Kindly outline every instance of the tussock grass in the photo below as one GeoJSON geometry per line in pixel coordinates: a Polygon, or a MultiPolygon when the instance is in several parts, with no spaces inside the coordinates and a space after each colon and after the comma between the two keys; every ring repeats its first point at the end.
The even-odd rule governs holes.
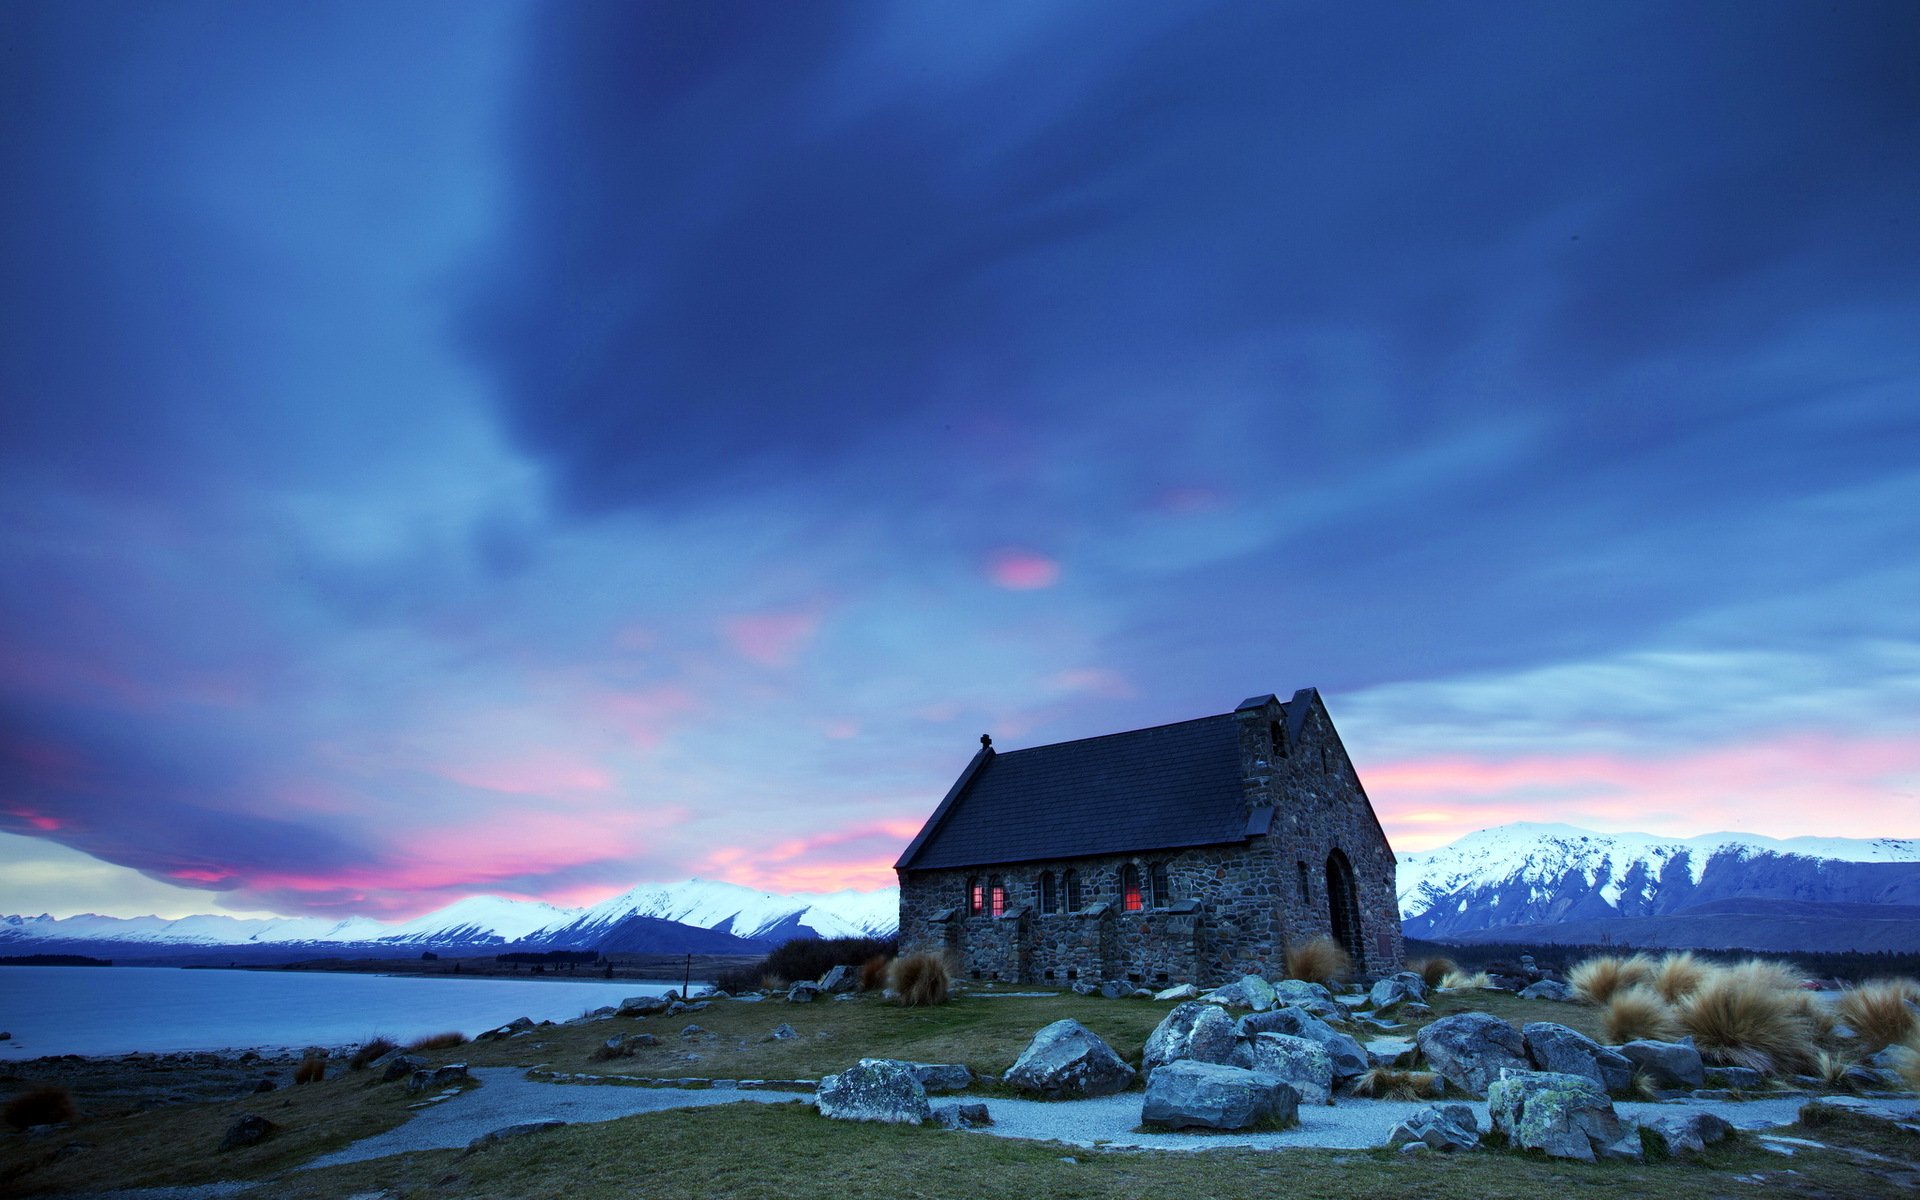
{"type": "Polygon", "coordinates": [[[397,1044],[390,1039],[383,1036],[375,1036],[355,1050],[348,1063],[349,1070],[363,1070],[373,1062],[384,1055],[398,1049],[397,1044]]]}
{"type": "Polygon", "coordinates": [[[876,954],[863,964],[861,970],[861,987],[863,991],[874,991],[885,988],[893,959],[889,954],[876,954]]]}
{"type": "Polygon", "coordinates": [[[1352,1094],[1375,1099],[1418,1100],[1432,1098],[1436,1075],[1430,1072],[1381,1067],[1374,1067],[1357,1077],[1351,1086],[1352,1094]]]}
{"type": "Polygon", "coordinates": [[[947,963],[940,955],[929,953],[915,953],[895,959],[890,970],[890,985],[898,995],[900,1004],[909,1008],[943,1004],[950,998],[951,977],[947,963]]]}
{"type": "Polygon", "coordinates": [[[1835,1009],[1838,1019],[1859,1034],[1863,1049],[1869,1053],[1906,1040],[1920,1031],[1920,1021],[1911,1005],[1920,1003],[1920,983],[1907,979],[1882,979],[1869,981],[1841,994],[1835,1009]]]}
{"type": "Polygon", "coordinates": [[[0,1119],[15,1129],[23,1130],[33,1126],[70,1123],[76,1120],[78,1114],[67,1088],[56,1085],[47,1085],[19,1094],[10,1099],[0,1111],[0,1119]]]}
{"type": "Polygon", "coordinates": [[[1459,967],[1455,961],[1444,956],[1436,956],[1409,963],[1409,969],[1419,974],[1429,988],[1441,987],[1447,978],[1460,972],[1459,967]]]}
{"type": "Polygon", "coordinates": [[[1614,992],[1606,1002],[1603,1023],[1607,1041],[1614,1045],[1636,1040],[1668,1041],[1680,1035],[1680,1027],[1676,1012],[1657,991],[1647,985],[1634,985],[1614,992]]]}
{"type": "Polygon", "coordinates": [[[1650,982],[1654,971],[1653,961],[1640,953],[1629,956],[1601,955],[1581,962],[1568,971],[1567,982],[1580,997],[1596,1005],[1605,1005],[1617,991],[1650,982]]]}
{"type": "Polygon", "coordinates": [[[1906,1052],[1899,1060],[1896,1070],[1909,1090],[1920,1093],[1920,1032],[1916,1032],[1901,1044],[1906,1052]]]}
{"type": "Polygon", "coordinates": [[[1286,967],[1289,977],[1325,985],[1346,980],[1352,973],[1351,958],[1344,949],[1330,939],[1323,938],[1288,947],[1285,952],[1286,967]]]}
{"type": "Polygon", "coordinates": [[[321,1082],[326,1076],[326,1059],[315,1056],[309,1056],[301,1061],[294,1071],[293,1084],[300,1085],[321,1082]]]}
{"type": "Polygon", "coordinates": [[[469,1038],[465,1034],[455,1031],[450,1031],[417,1038],[405,1047],[406,1052],[413,1053],[454,1048],[467,1044],[469,1038]]]}
{"type": "Polygon", "coordinates": [[[1690,952],[1683,951],[1664,955],[1654,966],[1650,985],[1668,1004],[1677,1004],[1695,992],[1715,968],[1690,952]]]}
{"type": "Polygon", "coordinates": [[[1486,989],[1492,986],[1491,976],[1485,971],[1469,973],[1459,970],[1454,970],[1446,975],[1441,982],[1443,987],[1448,990],[1477,989],[1486,989]]]}
{"type": "Polygon", "coordinates": [[[1770,1074],[1795,1073],[1812,1068],[1815,1052],[1815,1025],[1809,1014],[1809,998],[1793,984],[1783,987],[1781,981],[1793,977],[1776,964],[1754,960],[1713,973],[1677,1010],[1683,1031],[1692,1035],[1704,1058],[1724,1064],[1748,1067],[1770,1074]]]}
{"type": "Polygon", "coordinates": [[[1847,1074],[1860,1064],[1851,1056],[1822,1049],[1814,1052],[1809,1073],[1820,1079],[1825,1086],[1838,1091],[1857,1091],[1854,1079],[1847,1074]]]}

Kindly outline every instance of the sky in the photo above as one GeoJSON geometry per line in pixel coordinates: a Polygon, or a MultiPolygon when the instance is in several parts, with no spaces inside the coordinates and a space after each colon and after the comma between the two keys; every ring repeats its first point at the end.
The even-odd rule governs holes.
{"type": "Polygon", "coordinates": [[[1920,836],[1920,8],[1908,3],[895,3],[21,3],[0,8],[0,744],[0,912],[417,914],[478,892],[586,904],[643,881],[702,876],[782,891],[874,888],[988,731],[1003,750],[1229,711],[1245,696],[1319,687],[1396,849],[1413,852],[1512,819],[1669,834],[1920,836]]]}

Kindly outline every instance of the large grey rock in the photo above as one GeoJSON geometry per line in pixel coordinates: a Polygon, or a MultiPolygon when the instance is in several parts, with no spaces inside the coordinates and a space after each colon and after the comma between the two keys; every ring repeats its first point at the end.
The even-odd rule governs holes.
{"type": "Polygon", "coordinates": [[[1196,999],[1200,994],[1199,989],[1191,983],[1172,986],[1154,994],[1153,999],[1157,1001],[1182,1001],[1196,999]]]}
{"type": "Polygon", "coordinates": [[[1690,1044],[1642,1040],[1628,1042],[1618,1049],[1657,1089],[1697,1089],[1706,1086],[1704,1064],[1696,1048],[1690,1044]]]}
{"type": "Polygon", "coordinates": [[[985,1127],[994,1123],[984,1103],[945,1104],[933,1112],[934,1119],[943,1126],[956,1129],[985,1127]]]}
{"type": "Polygon", "coordinates": [[[1247,975],[1235,982],[1215,989],[1202,998],[1207,1002],[1231,1008],[1250,1008],[1259,1013],[1274,1008],[1278,1002],[1274,987],[1259,976],[1247,975]]]}
{"type": "Polygon", "coordinates": [[[1166,1015],[1148,1038],[1142,1056],[1142,1070],[1150,1072],[1158,1066],[1185,1059],[1224,1064],[1232,1061],[1237,1040],[1233,1021],[1216,1005],[1187,1001],[1177,1006],[1166,1015]]]}
{"type": "Polygon", "coordinates": [[[897,1062],[909,1070],[929,1094],[963,1091],[972,1086],[975,1081],[973,1073],[965,1064],[944,1064],[897,1060],[876,1060],[862,1059],[862,1063],[881,1061],[897,1062]]]}
{"type": "Polygon", "coordinates": [[[244,1114],[228,1128],[218,1148],[221,1152],[255,1145],[271,1136],[281,1128],[278,1124],[256,1114],[244,1114]]]}
{"type": "Polygon", "coordinates": [[[1452,1152],[1477,1149],[1480,1145],[1480,1133],[1474,1112],[1469,1105],[1455,1103],[1430,1106],[1411,1115],[1393,1128],[1386,1144],[1388,1148],[1399,1148],[1415,1142],[1435,1151],[1452,1152]]]}
{"type": "Polygon", "coordinates": [[[1573,1002],[1577,996],[1572,988],[1566,984],[1556,980],[1543,979],[1523,988],[1518,994],[1521,998],[1528,999],[1561,1002],[1573,1002]]]}
{"type": "MultiPolygon", "coordinates": [[[[1269,1012],[1249,1014],[1236,1023],[1236,1033],[1248,1042],[1261,1033],[1273,1032],[1304,1038],[1318,1043],[1328,1054],[1336,1082],[1364,1074],[1370,1066],[1366,1053],[1355,1039],[1334,1029],[1323,1020],[1297,1006],[1289,1006],[1269,1012]]],[[[1236,1065],[1251,1066],[1251,1046],[1247,1044],[1245,1058],[1235,1057],[1236,1065]]]]}
{"type": "Polygon", "coordinates": [[[1002,1079],[1013,1087],[1050,1096],[1100,1096],[1124,1090],[1134,1080],[1135,1072],[1105,1042],[1077,1021],[1067,1017],[1042,1028],[1002,1079]]]}
{"type": "Polygon", "coordinates": [[[461,1085],[471,1080],[466,1063],[452,1063],[429,1069],[418,1069],[412,1072],[407,1081],[407,1091],[412,1092],[442,1089],[461,1085]]]}
{"type": "Polygon", "coordinates": [[[858,967],[842,964],[834,967],[821,977],[817,985],[820,991],[831,993],[842,993],[854,991],[860,986],[860,971],[858,967]]]}
{"type": "Polygon", "coordinates": [[[1378,1037],[1365,1043],[1364,1048],[1370,1065],[1374,1067],[1403,1068],[1412,1066],[1417,1058],[1417,1045],[1412,1039],[1401,1037],[1378,1037]]]}
{"type": "Polygon", "coordinates": [[[1596,1082],[1582,1076],[1521,1070],[1509,1072],[1492,1082],[1488,1092],[1488,1105],[1493,1129],[1506,1135],[1513,1148],[1538,1150],[1552,1157],[1592,1162],[1598,1157],[1638,1160],[1643,1156],[1637,1132],[1621,1123],[1609,1098],[1596,1082]]]}
{"type": "Polygon", "coordinates": [[[930,1109],[924,1088],[905,1062],[880,1059],[864,1059],[849,1069],[822,1079],[816,1092],[815,1105],[822,1115],[839,1120],[920,1125],[930,1116],[930,1109]]]}
{"type": "Polygon", "coordinates": [[[1442,1018],[1422,1028],[1415,1039],[1431,1067],[1454,1086],[1477,1096],[1484,1096],[1503,1070],[1531,1072],[1522,1035],[1505,1022],[1486,1013],[1470,1012],[1442,1018]]]}
{"type": "Polygon", "coordinates": [[[1703,1153],[1707,1146],[1719,1143],[1733,1135],[1734,1127],[1720,1116],[1707,1112],[1695,1112],[1683,1116],[1663,1117],[1643,1125],[1673,1158],[1687,1158],[1703,1153]]]}
{"type": "Polygon", "coordinates": [[[821,988],[816,984],[808,981],[794,982],[788,989],[785,999],[789,1003],[808,1003],[814,1001],[821,992],[821,988]]]}
{"type": "Polygon", "coordinates": [[[665,1012],[672,1002],[664,997],[648,996],[631,996],[621,1000],[617,1012],[621,1015],[652,1015],[665,1012]]]}
{"type": "Polygon", "coordinates": [[[1527,1053],[1533,1065],[1540,1071],[1579,1075],[1593,1080],[1610,1093],[1622,1092],[1632,1084],[1633,1063],[1621,1054],[1564,1025],[1548,1022],[1533,1022],[1523,1027],[1522,1034],[1527,1053]]]}
{"type": "Polygon", "coordinates": [[[1375,981],[1369,993],[1369,999],[1375,1011],[1384,1011],[1410,1001],[1418,1002],[1425,1000],[1426,990],[1423,978],[1414,972],[1401,972],[1375,981]]]}
{"type": "Polygon", "coordinates": [[[1280,1033],[1261,1033],[1251,1040],[1252,1069],[1274,1075],[1292,1086],[1299,1094],[1300,1102],[1311,1105],[1332,1104],[1332,1093],[1335,1083],[1331,1058],[1322,1045],[1306,1038],[1280,1033]]]}
{"type": "Polygon", "coordinates": [[[409,1055],[397,1055],[388,1059],[381,1077],[381,1082],[394,1082],[411,1077],[414,1073],[427,1067],[427,1061],[424,1057],[409,1055]]]}
{"type": "Polygon", "coordinates": [[[1310,1005],[1324,1002],[1331,1003],[1334,999],[1332,992],[1323,984],[1297,979],[1286,979],[1270,982],[1276,998],[1276,1005],[1310,1005]]]}
{"type": "Polygon", "coordinates": [[[1142,1109],[1141,1124],[1170,1128],[1245,1129],[1259,1124],[1282,1129],[1296,1123],[1299,1095],[1286,1081],[1264,1072],[1192,1060],[1182,1060],[1155,1069],[1149,1077],[1142,1109]]]}

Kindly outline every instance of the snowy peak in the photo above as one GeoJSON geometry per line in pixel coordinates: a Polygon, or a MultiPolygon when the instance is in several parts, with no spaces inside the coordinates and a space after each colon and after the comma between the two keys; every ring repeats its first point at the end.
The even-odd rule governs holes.
{"type": "Polygon", "coordinates": [[[897,927],[898,895],[893,888],[872,893],[842,892],[825,895],[779,895],[725,882],[692,879],[677,883],[642,885],[547,927],[534,940],[583,942],[595,935],[608,933],[635,916],[663,920],[726,933],[748,940],[804,936],[809,932],[824,937],[887,936],[897,927]]]}

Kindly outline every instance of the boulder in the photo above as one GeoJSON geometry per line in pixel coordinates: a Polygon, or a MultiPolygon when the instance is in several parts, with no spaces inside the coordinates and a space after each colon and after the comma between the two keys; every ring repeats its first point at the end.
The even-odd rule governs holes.
{"type": "Polygon", "coordinates": [[[1166,1015],[1148,1038],[1142,1056],[1142,1070],[1150,1072],[1158,1066],[1185,1059],[1224,1064],[1232,1061],[1237,1042],[1234,1024],[1218,1006],[1196,1002],[1186,1002],[1177,1006],[1166,1015]]]}
{"type": "Polygon", "coordinates": [[[228,1128],[218,1148],[221,1152],[255,1145],[277,1132],[280,1127],[266,1118],[253,1114],[244,1114],[228,1128]]]}
{"type": "Polygon", "coordinates": [[[1417,1046],[1412,1039],[1401,1037],[1381,1037],[1369,1041],[1363,1046],[1371,1067],[1403,1068],[1412,1066],[1417,1057],[1417,1046]]]}
{"type": "Polygon", "coordinates": [[[1333,993],[1325,985],[1305,980],[1285,979],[1271,982],[1276,999],[1276,1006],[1295,1005],[1307,1006],[1322,1003],[1333,1003],[1333,993]]]}
{"type": "Polygon", "coordinates": [[[956,1129],[985,1127],[993,1123],[986,1105],[981,1103],[945,1105],[933,1111],[933,1118],[944,1127],[956,1129]]]}
{"type": "Polygon", "coordinates": [[[1099,985],[1098,994],[1107,999],[1120,999],[1130,997],[1134,990],[1130,983],[1116,980],[1108,980],[1099,985]]]}
{"type": "Polygon", "coordinates": [[[1571,987],[1564,983],[1556,980],[1542,979],[1520,990],[1518,995],[1525,999],[1570,1002],[1575,1001],[1576,995],[1571,987]]]}
{"type": "Polygon", "coordinates": [[[1430,1106],[1411,1115],[1393,1128],[1385,1145],[1389,1148],[1403,1148],[1411,1144],[1420,1144],[1432,1151],[1451,1152],[1477,1149],[1480,1145],[1480,1133],[1474,1112],[1469,1105],[1455,1103],[1430,1106]]]}
{"type": "Polygon", "coordinates": [[[815,1106],[822,1115],[839,1120],[921,1125],[931,1114],[924,1089],[907,1064],[893,1060],[865,1059],[847,1070],[822,1078],[816,1093],[815,1106]]]}
{"type": "Polygon", "coordinates": [[[1331,1105],[1334,1079],[1331,1057],[1322,1045],[1306,1038],[1282,1033],[1261,1033],[1251,1040],[1252,1069],[1275,1076],[1292,1086],[1299,1095],[1300,1102],[1311,1105],[1331,1105]]]}
{"type": "Polygon", "coordinates": [[[1531,1073],[1522,1035],[1505,1022],[1486,1013],[1468,1012],[1442,1018],[1422,1028],[1415,1039],[1431,1067],[1451,1085],[1476,1096],[1484,1096],[1503,1070],[1531,1073]]]}
{"type": "Polygon", "coordinates": [[[1258,1013],[1274,1008],[1278,1002],[1274,987],[1259,976],[1247,975],[1235,982],[1215,989],[1202,998],[1207,1002],[1231,1008],[1250,1008],[1258,1013]]]}
{"type": "Polygon", "coordinates": [[[972,1086],[976,1080],[970,1068],[963,1064],[946,1064],[893,1060],[876,1060],[862,1059],[863,1063],[869,1062],[892,1061],[907,1068],[921,1084],[927,1093],[939,1093],[963,1091],[972,1086]]]}
{"type": "Polygon", "coordinates": [[[1190,1000],[1198,997],[1200,993],[1198,988],[1189,983],[1173,986],[1154,994],[1153,999],[1160,1001],[1179,1001],[1190,1000]]]}
{"type": "Polygon", "coordinates": [[[566,1122],[558,1120],[545,1120],[515,1124],[491,1131],[470,1141],[466,1149],[467,1154],[484,1151],[502,1143],[536,1133],[565,1126],[566,1122]]]}
{"type": "Polygon", "coordinates": [[[1375,1011],[1384,1011],[1410,1001],[1423,1001],[1426,993],[1425,983],[1421,976],[1412,972],[1401,972],[1375,981],[1369,993],[1369,1000],[1375,1011]]]}
{"type": "MultiPolygon", "coordinates": [[[[1364,1074],[1370,1066],[1366,1053],[1355,1039],[1334,1029],[1324,1021],[1297,1006],[1289,1006],[1268,1012],[1251,1014],[1236,1022],[1236,1033],[1250,1043],[1259,1033],[1274,1032],[1304,1038],[1318,1043],[1328,1054],[1336,1082],[1364,1074]]],[[[1251,1066],[1251,1045],[1243,1047],[1245,1061],[1236,1056],[1235,1065],[1251,1066]]]]}
{"type": "Polygon", "coordinates": [[[1642,1126],[1672,1158],[1688,1158],[1703,1153],[1707,1147],[1725,1140],[1733,1134],[1734,1128],[1728,1121],[1714,1114],[1706,1112],[1696,1112],[1681,1116],[1663,1117],[1642,1126]]]}
{"type": "Polygon", "coordinates": [[[1633,1063],[1618,1052],[1603,1046],[1568,1026],[1547,1022],[1533,1022],[1523,1027],[1522,1034],[1529,1060],[1539,1071],[1578,1075],[1589,1078],[1610,1093],[1621,1093],[1632,1084],[1633,1063]]]}
{"type": "Polygon", "coordinates": [[[1141,1124],[1169,1128],[1244,1129],[1258,1125],[1281,1129],[1296,1124],[1299,1094],[1284,1080],[1264,1072],[1191,1060],[1182,1060],[1155,1069],[1149,1077],[1141,1114],[1141,1124]]]}
{"type": "Polygon", "coordinates": [[[458,1086],[471,1080],[466,1063],[452,1063],[431,1069],[416,1069],[407,1080],[407,1092],[413,1092],[441,1089],[458,1086]]]}
{"type": "Polygon", "coordinates": [[[808,1003],[814,1001],[821,991],[817,985],[811,982],[802,981],[791,984],[785,998],[788,1003],[808,1003]]]}
{"type": "Polygon", "coordinates": [[[834,967],[821,977],[817,985],[820,991],[831,993],[845,993],[857,990],[860,984],[860,968],[843,964],[834,967]]]}
{"type": "Polygon", "coordinates": [[[388,1059],[381,1077],[381,1082],[394,1082],[411,1077],[414,1073],[427,1067],[427,1060],[423,1057],[408,1055],[397,1055],[388,1059]]]}
{"type": "Polygon", "coordinates": [[[671,1002],[663,997],[647,996],[633,996],[622,999],[617,1010],[618,1015],[652,1015],[664,1012],[671,1002]]]}
{"type": "Polygon", "coordinates": [[[1643,1155],[1637,1132],[1620,1121],[1609,1098],[1596,1082],[1582,1076],[1511,1069],[1490,1084],[1488,1104],[1493,1129],[1506,1135],[1512,1148],[1538,1150],[1552,1157],[1592,1162],[1599,1157],[1639,1161],[1643,1155]]]}
{"type": "Polygon", "coordinates": [[[1629,1042],[1619,1047],[1619,1052],[1656,1087],[1662,1089],[1698,1089],[1706,1086],[1704,1064],[1696,1048],[1692,1044],[1641,1040],[1629,1042]]]}
{"type": "Polygon", "coordinates": [[[1053,1097],[1106,1095],[1126,1089],[1136,1074],[1105,1042],[1077,1021],[1067,1017],[1041,1028],[1010,1069],[1003,1075],[1003,1081],[1016,1088],[1053,1097]]]}
{"type": "Polygon", "coordinates": [[[1096,994],[1099,990],[1095,985],[1082,981],[1071,984],[1071,990],[1078,995],[1085,997],[1090,997],[1096,994]]]}
{"type": "Polygon", "coordinates": [[[1754,1091],[1762,1087],[1766,1079],[1760,1071],[1751,1068],[1733,1066],[1705,1067],[1704,1072],[1706,1087],[1742,1091],[1754,1091]]]}

